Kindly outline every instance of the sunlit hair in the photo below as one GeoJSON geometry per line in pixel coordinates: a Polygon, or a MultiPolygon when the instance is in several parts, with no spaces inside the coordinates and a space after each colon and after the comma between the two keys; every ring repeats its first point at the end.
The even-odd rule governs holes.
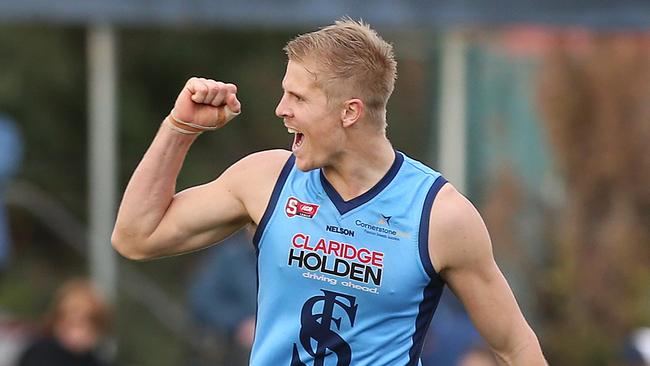
{"type": "Polygon", "coordinates": [[[290,60],[303,64],[308,64],[318,69],[309,71],[315,72],[317,86],[325,92],[330,102],[337,102],[353,98],[360,98],[365,105],[368,116],[385,124],[386,104],[394,88],[397,64],[395,60],[392,45],[387,42],[365,23],[345,17],[331,25],[316,31],[299,36],[287,43],[284,49],[290,60]]]}
{"type": "Polygon", "coordinates": [[[45,332],[52,333],[54,328],[66,315],[66,311],[70,311],[65,305],[71,301],[82,301],[89,306],[90,312],[88,320],[99,334],[103,334],[108,331],[111,320],[111,311],[109,305],[90,281],[82,278],[75,278],[66,282],[58,289],[56,293],[45,322],[45,332]]]}

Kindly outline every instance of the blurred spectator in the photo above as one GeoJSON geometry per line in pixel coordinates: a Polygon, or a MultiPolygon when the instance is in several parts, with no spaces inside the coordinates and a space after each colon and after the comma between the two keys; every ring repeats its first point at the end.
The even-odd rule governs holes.
{"type": "Polygon", "coordinates": [[[14,123],[9,119],[0,115],[0,271],[4,270],[8,264],[10,257],[11,244],[7,221],[4,194],[9,181],[13,176],[20,162],[22,154],[22,143],[20,135],[14,123]]]}
{"type": "Polygon", "coordinates": [[[20,359],[18,366],[105,366],[109,364],[101,359],[97,351],[99,344],[109,327],[111,316],[109,306],[93,287],[89,281],[82,279],[75,279],[64,284],[57,293],[45,323],[44,333],[27,348],[20,359]]]}
{"type": "Polygon", "coordinates": [[[486,348],[480,347],[471,349],[464,354],[459,361],[458,366],[498,366],[494,357],[492,353],[486,348]]]}
{"type": "Polygon", "coordinates": [[[450,366],[457,365],[461,356],[470,350],[483,345],[483,341],[477,330],[476,330],[460,302],[449,289],[445,288],[439,304],[433,318],[427,334],[421,357],[423,366],[450,366]]]}
{"type": "Polygon", "coordinates": [[[253,341],[255,326],[256,296],[256,257],[252,241],[252,232],[248,229],[243,229],[221,243],[210,248],[204,261],[190,279],[189,301],[191,310],[205,344],[205,351],[201,361],[197,360],[199,365],[208,365],[220,364],[232,366],[239,365],[248,365],[248,360],[253,341]]]}

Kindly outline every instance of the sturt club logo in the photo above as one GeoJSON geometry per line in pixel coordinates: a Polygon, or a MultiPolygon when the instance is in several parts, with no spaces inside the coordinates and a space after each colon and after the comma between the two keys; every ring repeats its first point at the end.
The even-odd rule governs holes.
{"type": "Polygon", "coordinates": [[[337,361],[336,366],[349,366],[352,358],[352,351],[349,345],[333,328],[340,331],[344,327],[353,327],[358,307],[354,296],[321,289],[324,295],[317,295],[307,300],[302,308],[301,314],[300,345],[294,343],[291,366],[308,366],[300,358],[298,347],[302,347],[311,357],[314,361],[312,366],[323,366],[326,356],[335,354],[337,361]],[[334,317],[335,307],[341,309],[348,319],[344,322],[342,317],[334,317]],[[313,312],[322,308],[321,312],[313,312]]]}
{"type": "Polygon", "coordinates": [[[295,216],[299,216],[311,219],[315,216],[318,210],[319,206],[315,204],[302,202],[294,197],[289,197],[285,206],[285,212],[288,217],[291,218],[295,216]]]}

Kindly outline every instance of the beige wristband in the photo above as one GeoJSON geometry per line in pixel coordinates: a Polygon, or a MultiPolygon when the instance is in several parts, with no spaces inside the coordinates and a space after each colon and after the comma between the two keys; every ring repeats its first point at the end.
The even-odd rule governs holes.
{"type": "Polygon", "coordinates": [[[180,119],[176,117],[174,109],[171,110],[169,115],[172,119],[172,123],[177,127],[182,128],[182,126],[190,127],[190,128],[201,131],[209,131],[216,130],[235,117],[240,114],[240,112],[234,113],[226,104],[224,106],[217,108],[217,114],[216,125],[212,126],[199,125],[191,122],[187,122],[180,119]]]}
{"type": "Polygon", "coordinates": [[[164,119],[163,124],[167,126],[172,130],[179,133],[186,135],[198,135],[202,133],[204,131],[192,131],[185,129],[176,126],[172,120],[173,117],[169,116],[168,116],[164,119]]]}

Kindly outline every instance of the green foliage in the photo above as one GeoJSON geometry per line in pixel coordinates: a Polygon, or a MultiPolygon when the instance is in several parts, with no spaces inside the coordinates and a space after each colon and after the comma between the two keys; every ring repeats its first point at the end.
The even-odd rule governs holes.
{"type": "Polygon", "coordinates": [[[281,94],[280,86],[284,71],[285,57],[281,49],[289,35],[272,33],[227,33],[212,31],[198,31],[179,30],[162,35],[157,31],[125,31],[121,33],[120,80],[122,95],[120,102],[123,150],[122,179],[126,181],[148,145],[159,124],[173,106],[175,98],[187,79],[195,75],[235,83],[238,87],[238,96],[242,103],[243,114],[218,133],[204,134],[193,146],[179,182],[180,188],[212,179],[228,165],[250,152],[268,148],[289,148],[291,138],[281,126],[281,122],[274,114],[275,105],[281,94]]]}
{"type": "Polygon", "coordinates": [[[25,140],[25,156],[20,178],[35,182],[57,196],[67,206],[79,215],[84,217],[85,205],[86,180],[79,178],[86,176],[85,158],[86,146],[86,96],[83,30],[74,28],[57,29],[36,27],[1,27],[0,32],[0,110],[17,120],[25,140]]]}

